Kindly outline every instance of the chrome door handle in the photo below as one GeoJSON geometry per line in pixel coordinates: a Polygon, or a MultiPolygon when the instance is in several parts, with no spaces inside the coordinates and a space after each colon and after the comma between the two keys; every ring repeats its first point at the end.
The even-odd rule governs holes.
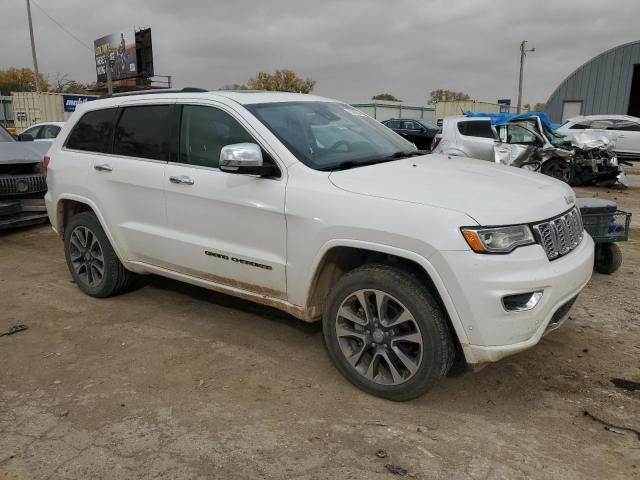
{"type": "Polygon", "coordinates": [[[192,185],[194,184],[194,180],[189,177],[185,176],[170,176],[170,178],[169,179],[171,183],[177,184],[192,185]]]}
{"type": "Polygon", "coordinates": [[[111,172],[113,169],[110,165],[106,164],[97,164],[99,165],[94,165],[94,169],[98,171],[106,171],[111,172]]]}

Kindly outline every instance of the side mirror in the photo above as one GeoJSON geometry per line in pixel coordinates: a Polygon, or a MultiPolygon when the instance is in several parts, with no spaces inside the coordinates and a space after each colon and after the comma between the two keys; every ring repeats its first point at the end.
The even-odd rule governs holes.
{"type": "Polygon", "coordinates": [[[419,130],[420,133],[425,133],[426,131],[427,130],[423,127],[422,126],[419,130]]]}
{"type": "Polygon", "coordinates": [[[30,142],[34,141],[33,135],[29,134],[21,133],[23,134],[19,134],[17,138],[19,142],[30,142]]]}
{"type": "Polygon", "coordinates": [[[257,144],[251,143],[242,143],[224,146],[221,150],[219,161],[219,167],[221,171],[230,173],[276,177],[280,177],[280,172],[274,163],[264,164],[262,149],[257,144]]]}
{"type": "Polygon", "coordinates": [[[223,146],[221,150],[219,161],[219,168],[224,172],[243,173],[242,170],[250,168],[262,167],[263,163],[262,151],[257,144],[249,143],[242,143],[223,146]]]}

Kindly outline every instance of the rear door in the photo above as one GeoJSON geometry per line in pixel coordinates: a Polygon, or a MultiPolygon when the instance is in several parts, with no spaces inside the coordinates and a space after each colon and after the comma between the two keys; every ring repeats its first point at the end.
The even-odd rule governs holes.
{"type": "Polygon", "coordinates": [[[616,151],[636,155],[640,155],[640,124],[637,122],[629,120],[616,121],[612,129],[615,129],[616,137],[616,151]]]}
{"type": "Polygon", "coordinates": [[[419,148],[423,148],[423,140],[420,129],[421,129],[420,125],[416,122],[410,120],[406,120],[402,122],[403,124],[403,133],[406,139],[415,144],[419,148]]]}
{"type": "Polygon", "coordinates": [[[130,261],[140,261],[157,265],[161,260],[165,247],[166,216],[163,183],[170,142],[170,124],[174,107],[171,103],[161,104],[152,104],[148,103],[124,105],[115,112],[115,128],[108,138],[107,154],[95,155],[89,175],[89,189],[112,234],[115,238],[120,254],[130,261]]]}
{"type": "Polygon", "coordinates": [[[496,139],[494,131],[489,120],[469,119],[471,120],[460,120],[457,124],[457,132],[456,130],[458,148],[464,152],[467,157],[489,161],[493,161],[494,157],[494,146],[496,139]]]}
{"type": "Polygon", "coordinates": [[[224,105],[195,103],[181,105],[179,145],[177,158],[168,164],[164,184],[166,195],[169,247],[164,251],[168,267],[185,274],[223,284],[242,290],[278,298],[286,298],[286,227],[284,210],[286,178],[284,167],[280,166],[280,178],[269,178],[224,172],[218,168],[220,151],[224,145],[249,142],[261,145],[266,163],[273,160],[265,145],[241,117],[224,105]]]}

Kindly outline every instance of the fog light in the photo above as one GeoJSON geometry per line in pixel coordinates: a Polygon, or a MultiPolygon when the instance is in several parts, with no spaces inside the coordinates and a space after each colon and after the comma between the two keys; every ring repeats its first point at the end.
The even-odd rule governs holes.
{"type": "Polygon", "coordinates": [[[505,296],[502,299],[503,306],[506,311],[512,312],[510,311],[518,312],[527,311],[533,309],[539,302],[543,295],[543,291],[537,291],[531,292],[505,296]]]}

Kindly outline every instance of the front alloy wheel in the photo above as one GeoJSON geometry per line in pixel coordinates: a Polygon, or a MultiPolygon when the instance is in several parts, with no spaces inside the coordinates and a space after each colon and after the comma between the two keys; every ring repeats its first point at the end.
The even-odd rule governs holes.
{"type": "Polygon", "coordinates": [[[424,278],[396,266],[372,264],[359,267],[343,275],[334,285],[327,301],[323,316],[323,334],[328,355],[341,374],[359,388],[374,395],[397,401],[409,400],[424,393],[451,369],[456,351],[446,318],[438,302],[425,285],[424,278]]]}
{"type": "Polygon", "coordinates": [[[345,358],[357,372],[371,382],[383,385],[398,385],[404,383],[415,374],[422,360],[423,344],[419,326],[408,308],[395,298],[383,290],[358,290],[344,300],[338,310],[335,320],[335,327],[340,349],[345,358]]]}

